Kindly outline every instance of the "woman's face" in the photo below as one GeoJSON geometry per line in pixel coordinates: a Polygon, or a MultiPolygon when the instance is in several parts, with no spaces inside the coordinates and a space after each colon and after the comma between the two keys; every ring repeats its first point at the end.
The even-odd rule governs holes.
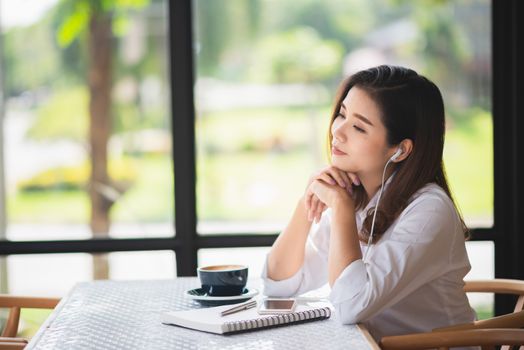
{"type": "Polygon", "coordinates": [[[386,163],[397,148],[387,146],[386,129],[380,117],[381,113],[378,106],[365,91],[357,87],[352,87],[344,99],[339,112],[331,126],[332,140],[332,165],[344,171],[354,173],[362,177],[372,175],[381,174],[386,163]]]}

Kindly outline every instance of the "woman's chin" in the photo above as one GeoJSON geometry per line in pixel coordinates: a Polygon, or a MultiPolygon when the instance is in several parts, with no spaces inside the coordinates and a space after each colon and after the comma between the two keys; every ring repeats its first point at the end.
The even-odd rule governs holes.
{"type": "Polygon", "coordinates": [[[332,166],[333,166],[343,171],[348,172],[355,172],[355,168],[350,165],[344,162],[338,161],[336,159],[332,159],[332,163],[331,161],[332,166]]]}

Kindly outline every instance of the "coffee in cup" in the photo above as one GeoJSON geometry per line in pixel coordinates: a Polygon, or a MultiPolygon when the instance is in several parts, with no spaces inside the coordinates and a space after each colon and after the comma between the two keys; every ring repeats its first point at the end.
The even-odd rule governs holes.
{"type": "Polygon", "coordinates": [[[246,285],[248,276],[248,267],[243,265],[211,265],[213,266],[198,267],[197,272],[201,282],[202,288],[209,296],[233,296],[242,294],[246,285]]]}

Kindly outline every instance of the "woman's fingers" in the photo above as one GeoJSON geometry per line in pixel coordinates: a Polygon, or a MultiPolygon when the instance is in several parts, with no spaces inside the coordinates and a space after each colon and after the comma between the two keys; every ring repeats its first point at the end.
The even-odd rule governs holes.
{"type": "Polygon", "coordinates": [[[314,179],[321,179],[327,183],[333,185],[337,185],[346,189],[352,186],[353,184],[357,186],[361,184],[360,180],[356,174],[343,171],[335,167],[331,166],[331,167],[326,168],[319,173],[314,179]]]}
{"type": "Polygon", "coordinates": [[[327,183],[332,185],[336,185],[338,184],[330,174],[326,173],[321,173],[318,177],[317,175],[316,180],[321,180],[327,183]]]}
{"type": "Polygon", "coordinates": [[[345,172],[345,173],[349,178],[353,184],[357,185],[357,186],[361,184],[360,180],[357,175],[353,173],[345,172]]]}
{"type": "Polygon", "coordinates": [[[344,171],[331,165],[310,178],[307,189],[306,190],[304,203],[307,214],[308,220],[311,221],[319,222],[323,212],[327,209],[327,205],[318,198],[311,189],[312,183],[317,180],[333,186],[337,185],[343,188],[352,196],[353,194],[353,185],[359,186],[361,184],[360,180],[356,174],[344,171]]]}
{"type": "MultiPolygon", "coordinates": [[[[344,172],[342,172],[336,168],[332,167],[326,169],[326,171],[322,174],[326,174],[335,180],[335,181],[337,185],[343,188],[347,188],[350,184],[350,182],[345,180],[343,176],[344,172]]],[[[335,183],[331,183],[334,185],[335,183]]]]}

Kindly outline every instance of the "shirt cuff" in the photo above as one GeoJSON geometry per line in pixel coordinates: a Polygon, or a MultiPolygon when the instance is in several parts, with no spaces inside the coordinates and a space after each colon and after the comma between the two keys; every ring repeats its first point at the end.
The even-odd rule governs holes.
{"type": "Polygon", "coordinates": [[[267,262],[268,258],[267,255],[262,272],[261,276],[263,280],[263,294],[267,296],[278,297],[290,297],[295,295],[299,289],[303,278],[303,269],[302,267],[292,276],[286,279],[277,281],[271,279],[267,277],[267,262]]]}
{"type": "Polygon", "coordinates": [[[361,291],[368,281],[367,271],[364,263],[361,259],[357,259],[347,266],[333,284],[329,298],[332,304],[335,305],[340,304],[356,296],[361,291]]]}

